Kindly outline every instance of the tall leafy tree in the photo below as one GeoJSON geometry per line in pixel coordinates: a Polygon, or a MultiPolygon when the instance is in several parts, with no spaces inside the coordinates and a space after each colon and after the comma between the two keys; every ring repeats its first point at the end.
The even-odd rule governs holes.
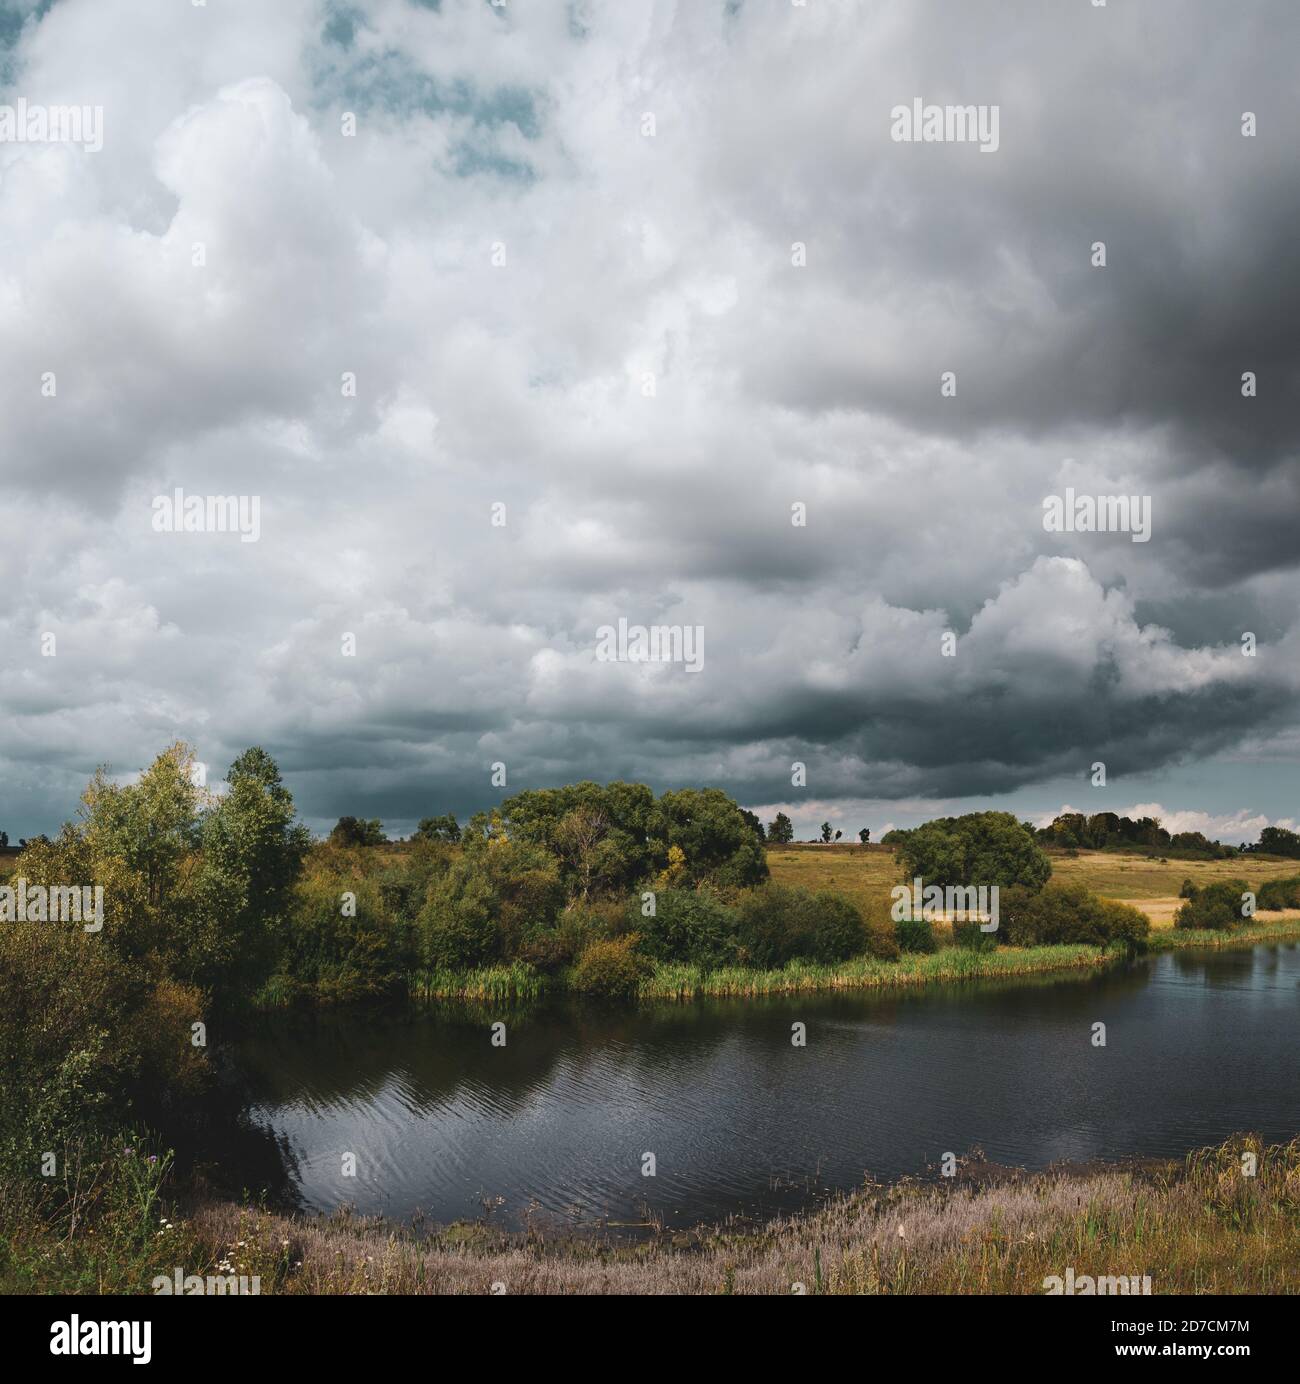
{"type": "Polygon", "coordinates": [[[793,841],[794,833],[793,822],[784,812],[779,812],[768,827],[768,840],[775,844],[787,844],[793,841]]]}

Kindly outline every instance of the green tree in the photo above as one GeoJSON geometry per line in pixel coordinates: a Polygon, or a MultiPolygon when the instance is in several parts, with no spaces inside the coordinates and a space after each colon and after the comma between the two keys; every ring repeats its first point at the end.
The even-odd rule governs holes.
{"type": "Polygon", "coordinates": [[[435,817],[426,817],[419,822],[415,835],[418,840],[435,842],[458,843],[461,839],[462,833],[456,817],[450,813],[435,817]]]}
{"type": "Polygon", "coordinates": [[[204,815],[201,834],[202,858],[195,889],[195,904],[178,918],[177,973],[209,990],[225,1003],[246,1001],[274,967],[281,931],[285,927],[293,890],[312,840],[308,829],[295,821],[294,803],[273,759],[259,747],[244,750],[227,772],[228,791],[214,801],[204,815]]]}
{"type": "Polygon", "coordinates": [[[659,870],[667,866],[670,847],[677,844],[685,854],[687,882],[696,885],[706,884],[723,891],[747,888],[765,881],[769,875],[765,852],[736,803],[723,791],[715,788],[687,789],[665,792],[656,803],[650,830],[654,866],[659,870]]]}
{"type": "Polygon", "coordinates": [[[755,813],[742,808],[740,812],[760,842],[766,842],[766,833],[762,821],[755,813]]]}
{"type": "Polygon", "coordinates": [[[1257,849],[1259,852],[1291,858],[1300,858],[1300,835],[1285,828],[1272,826],[1262,829],[1257,849]]]}
{"type": "Polygon", "coordinates": [[[927,885],[1020,885],[1032,891],[1042,888],[1051,873],[1051,863],[1030,832],[1008,812],[983,812],[933,820],[906,834],[896,849],[907,879],[921,877],[927,885]]]}
{"type": "Polygon", "coordinates": [[[778,812],[768,828],[768,840],[774,844],[787,844],[793,841],[794,833],[793,822],[784,812],[778,812]]]}
{"type": "Polygon", "coordinates": [[[367,847],[384,844],[387,839],[380,819],[359,819],[353,816],[341,816],[327,839],[333,844],[346,847],[351,846],[367,847]]]}

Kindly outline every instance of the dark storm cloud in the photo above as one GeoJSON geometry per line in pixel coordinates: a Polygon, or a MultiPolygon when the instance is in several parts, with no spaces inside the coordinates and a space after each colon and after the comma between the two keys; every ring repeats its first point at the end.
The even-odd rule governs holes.
{"type": "MultiPolygon", "coordinates": [[[[250,742],[274,752],[313,824],[350,812],[400,823],[498,801],[489,766],[504,761],[511,789],[588,777],[720,784],[755,804],[786,801],[796,759],[818,801],[993,796],[1084,774],[1095,759],[1124,775],[1207,761],[1249,738],[1255,755],[1294,755],[1300,640],[1296,619],[1300,455],[1295,43],[1300,19],[1291,4],[891,4],[591,5],[579,38],[560,7],[358,3],[347,20],[313,0],[230,0],[217,15],[132,0],[68,0],[5,28],[9,96],[56,92],[105,105],[104,152],[0,145],[0,491],[12,540],[0,546],[0,823],[14,835],[55,825],[96,762],[130,773],[179,736],[219,773],[250,742]],[[620,619],[703,626],[704,671],[599,663],[595,631],[620,619]],[[151,531],[151,503],[173,490],[262,497],[261,540],[151,531]],[[889,109],[914,100],[999,106],[999,149],[893,142],[889,109]],[[1042,500],[1065,491],[1152,497],[1152,537],[1043,531],[1042,500]],[[939,397],[943,370],[958,373],[957,397],[939,397]],[[1257,372],[1259,397],[1240,397],[1244,370],[1257,372]]],[[[1241,774],[1214,805],[1246,810],[1241,774]]]]}

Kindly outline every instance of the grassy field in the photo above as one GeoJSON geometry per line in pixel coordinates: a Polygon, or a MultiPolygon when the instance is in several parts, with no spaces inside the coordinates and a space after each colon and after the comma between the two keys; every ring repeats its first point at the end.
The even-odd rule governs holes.
{"type": "MultiPolygon", "coordinates": [[[[1053,880],[1082,884],[1102,896],[1129,903],[1146,913],[1155,928],[1172,928],[1173,913],[1180,904],[1179,891],[1186,878],[1201,886],[1222,879],[1241,878],[1253,883],[1300,874],[1300,862],[1278,858],[1247,856],[1227,860],[1205,861],[1160,860],[1101,851],[1080,851],[1076,858],[1052,853],[1053,880]]],[[[770,847],[767,857],[773,880],[784,885],[799,885],[813,890],[832,889],[853,899],[869,917],[889,911],[890,889],[901,881],[901,873],[891,851],[876,846],[864,852],[859,846],[770,847]]],[[[1300,912],[1269,912],[1269,921],[1300,917],[1300,912]]]]}

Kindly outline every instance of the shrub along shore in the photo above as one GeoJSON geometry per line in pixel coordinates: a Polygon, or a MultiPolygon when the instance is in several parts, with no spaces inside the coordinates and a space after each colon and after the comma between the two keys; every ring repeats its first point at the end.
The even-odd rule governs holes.
{"type": "MultiPolygon", "coordinates": [[[[640,982],[636,997],[642,1002],[751,997],[840,990],[907,988],[928,984],[1031,976],[1101,968],[1130,958],[1128,948],[1063,944],[975,951],[953,945],[940,947],[935,953],[904,955],[892,962],[861,956],[836,965],[796,961],[774,971],[732,966],[710,971],[684,963],[660,963],[640,982]]],[[[408,996],[415,1002],[452,1001],[515,1003],[567,992],[562,979],[551,979],[528,967],[513,965],[470,970],[420,973],[413,977],[408,996]]],[[[1230,929],[1183,929],[1152,932],[1148,950],[1159,951],[1193,948],[1231,948],[1300,940],[1300,918],[1289,918],[1230,929]]],[[[264,1007],[277,1008],[290,1002],[264,993],[264,1007]]]]}

